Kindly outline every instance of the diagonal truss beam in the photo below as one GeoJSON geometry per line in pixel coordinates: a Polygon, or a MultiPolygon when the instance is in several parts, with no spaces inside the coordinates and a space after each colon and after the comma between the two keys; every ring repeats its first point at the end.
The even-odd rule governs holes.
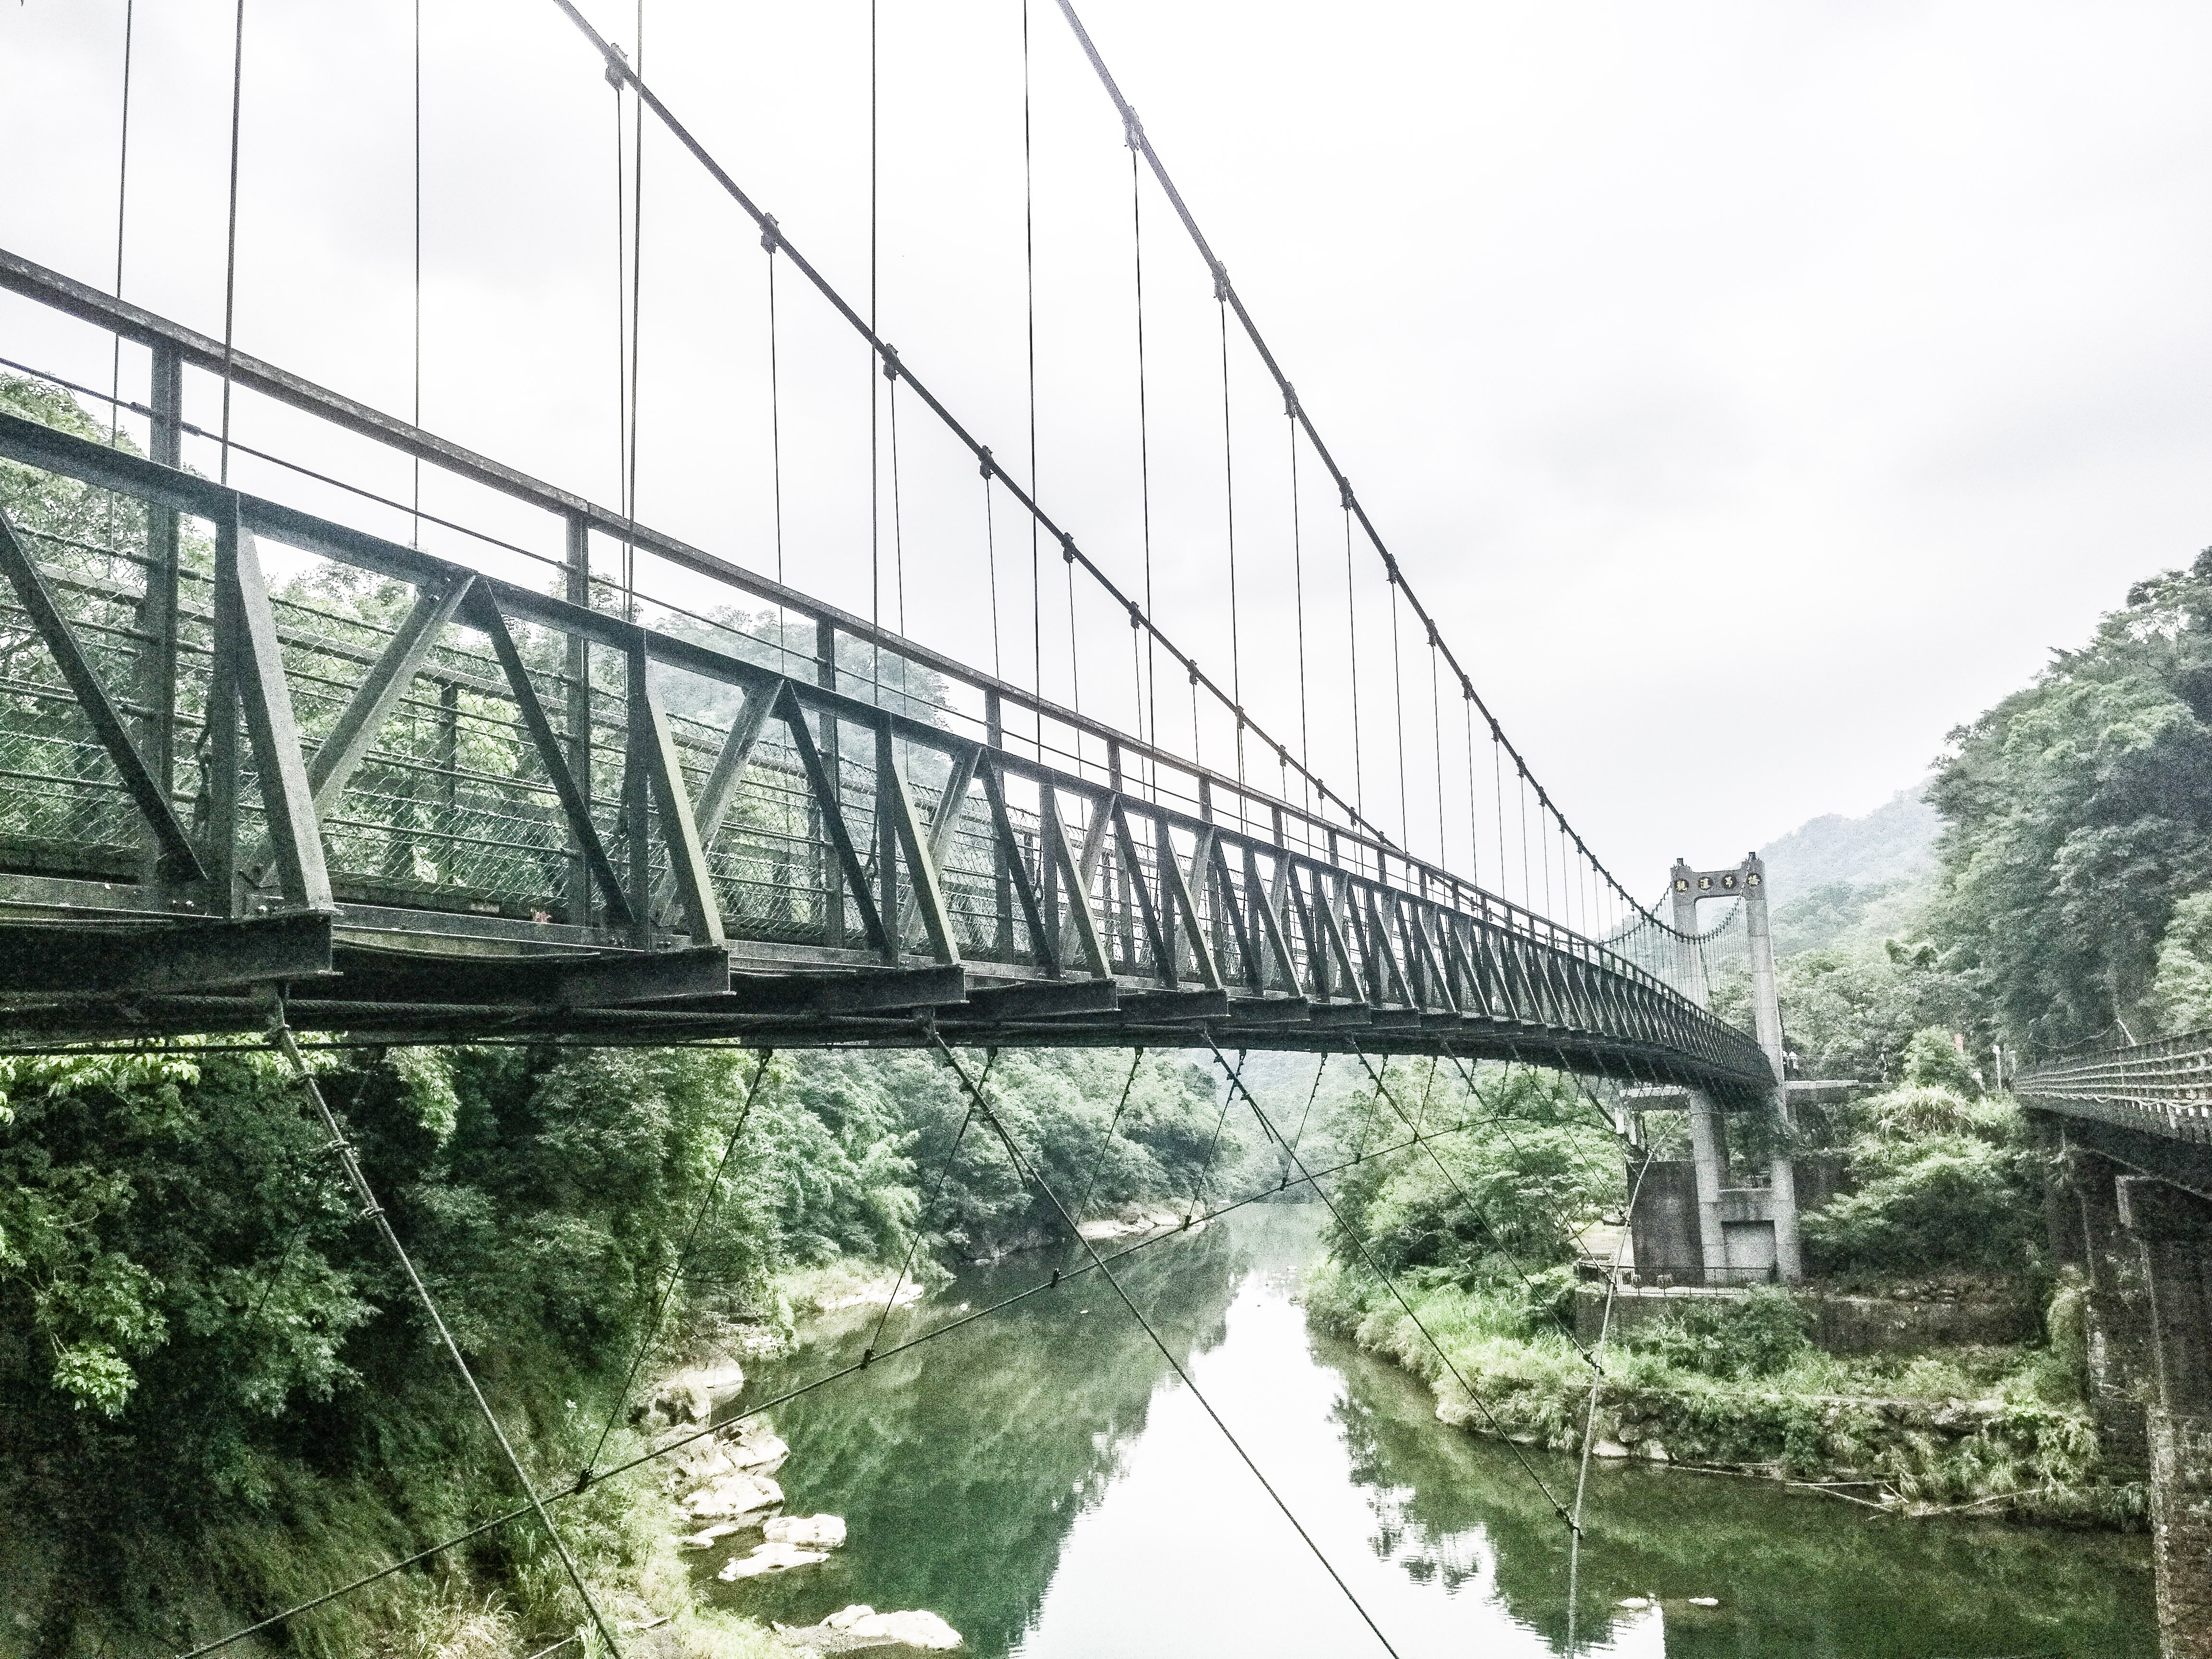
{"type": "Polygon", "coordinates": [[[0,513],[0,565],[119,774],[132,800],[159,844],[163,875],[175,882],[203,882],[207,873],[171,801],[138,750],[39,571],[3,513],[0,513]]]}
{"type": "Polygon", "coordinates": [[[634,926],[636,918],[590,814],[588,799],[568,766],[562,740],[537,693],[514,640],[489,587],[477,582],[465,600],[465,620],[487,635],[573,832],[582,850],[588,871],[601,890],[611,921],[634,926]]]}
{"type": "Polygon", "coordinates": [[[447,623],[453,618],[476,582],[465,575],[436,586],[426,586],[375,663],[371,667],[307,769],[310,792],[317,813],[326,816],[338,803],[351,776],[369,750],[383,722],[407,691],[447,623]]]}

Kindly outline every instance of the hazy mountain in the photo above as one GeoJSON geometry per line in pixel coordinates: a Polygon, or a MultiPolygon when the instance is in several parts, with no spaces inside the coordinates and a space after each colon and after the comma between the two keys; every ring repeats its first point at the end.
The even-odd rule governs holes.
{"type": "Polygon", "coordinates": [[[1916,784],[1869,814],[1852,819],[1833,813],[1812,819],[1760,850],[1767,868],[1770,902],[1778,909],[1820,890],[1841,886],[1851,889],[1886,888],[1915,878],[1931,866],[1941,820],[1923,798],[1924,785],[1916,784]]]}

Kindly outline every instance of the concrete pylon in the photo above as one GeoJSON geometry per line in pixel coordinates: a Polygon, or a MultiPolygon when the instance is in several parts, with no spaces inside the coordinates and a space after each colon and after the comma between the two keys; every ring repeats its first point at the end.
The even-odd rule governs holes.
{"type": "MultiPolygon", "coordinates": [[[[1679,859],[1671,872],[1670,888],[1674,929],[1685,937],[1678,945],[1686,994],[1704,1004],[1704,975],[1698,971],[1698,948],[1686,937],[1697,933],[1697,906],[1702,899],[1735,897],[1743,903],[1746,939],[1750,962],[1755,1034],[1771,1068],[1773,1081],[1769,1109],[1781,1145],[1771,1160],[1769,1208],[1774,1238],[1776,1274],[1784,1282],[1795,1283],[1803,1276],[1794,1165],[1788,1150],[1794,1126],[1788,1102],[1783,1033],[1763,861],[1753,853],[1733,870],[1699,872],[1679,859]]],[[[1711,1266],[1711,1244],[1704,1243],[1707,1159],[1698,1146],[1698,1095],[1692,1092],[1691,1118],[1693,1154],[1698,1164],[1701,1239],[1711,1266]]],[[[1725,1172],[1725,1145],[1717,1112],[1709,1124],[1716,1146],[1713,1235],[1721,1237],[1717,1182],[1725,1172]]]]}
{"type": "Polygon", "coordinates": [[[1705,1281],[1709,1285],[1725,1282],[1728,1265],[1722,1193],[1728,1169],[1723,1123],[1717,1105],[1704,1091],[1691,1087],[1686,1091],[1695,1185],[1698,1245],[1705,1281]]]}

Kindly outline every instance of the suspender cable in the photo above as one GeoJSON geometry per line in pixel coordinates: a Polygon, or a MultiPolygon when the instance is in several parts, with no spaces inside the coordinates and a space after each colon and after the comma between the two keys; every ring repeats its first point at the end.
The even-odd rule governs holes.
{"type": "MultiPolygon", "coordinates": [[[[411,423],[419,428],[422,423],[422,12],[421,0],[412,0],[412,383],[411,423]]],[[[420,547],[422,464],[419,455],[412,459],[412,515],[410,546],[420,547]]]]}
{"type": "Polygon", "coordinates": [[[994,514],[992,483],[993,472],[987,451],[981,467],[986,517],[987,543],[987,562],[991,613],[991,639],[994,679],[1003,679],[1001,659],[999,592],[996,574],[994,514]]]}
{"type": "MultiPolygon", "coordinates": [[[[124,27],[119,126],[115,259],[113,292],[118,300],[122,297],[125,265],[131,82],[135,26],[135,0],[126,0],[124,27]]],[[[120,411],[119,369],[121,335],[117,333],[112,341],[111,447],[118,443],[120,411]]]]}
{"type": "MultiPolygon", "coordinates": [[[[631,522],[627,495],[627,448],[629,362],[628,349],[628,210],[627,151],[623,125],[623,81],[616,74],[611,60],[607,78],[614,96],[615,171],[617,216],[616,221],[617,377],[617,501],[626,526],[631,522]]],[[[618,56],[621,49],[611,46],[610,52],[618,56]]]]}
{"type": "Polygon", "coordinates": [[[1225,299],[1227,278],[1225,271],[1216,271],[1216,295],[1220,323],[1219,331],[1224,445],[1226,542],[1230,601],[1232,699],[1235,705],[1237,776],[1241,784],[1245,777],[1243,702],[1241,686],[1241,644],[1236,550],[1233,451],[1225,299]]]}
{"type": "MultiPolygon", "coordinates": [[[[642,104],[633,100],[633,136],[630,250],[629,393],[627,417],[627,449],[623,575],[625,621],[635,622],[636,600],[635,527],[638,518],[638,480],[640,408],[641,395],[642,104]]],[[[635,9],[635,51],[638,68],[643,68],[645,0],[637,0],[635,9]]]]}
{"type": "MultiPolygon", "coordinates": [[[[868,0],[868,95],[869,99],[867,323],[870,334],[878,334],[878,10],[877,0],[868,0]]],[[[880,516],[879,398],[872,362],[867,379],[870,408],[871,624],[880,630],[880,516]]],[[[882,678],[880,640],[872,642],[872,702],[881,705],[882,678]]],[[[884,362],[884,373],[891,373],[890,358],[884,362]]]]}
{"type": "Polygon", "coordinates": [[[1396,744],[1396,765],[1401,808],[1402,843],[1410,848],[1411,835],[1407,787],[1399,617],[1399,586],[1395,563],[1386,567],[1389,591],[1394,703],[1396,744]]]}
{"type": "MultiPolygon", "coordinates": [[[[635,72],[621,52],[601,36],[571,0],[550,0],[599,56],[609,80],[626,85],[738,207],[765,231],[773,221],[635,72]]],[[[1148,633],[1189,676],[1194,689],[1201,685],[1225,708],[1232,705],[1229,691],[1204,672],[1192,655],[1180,648],[1150,613],[1136,605],[1044,510],[1033,494],[1001,469],[994,474],[1041,532],[1052,537],[1121,609],[1137,608],[1148,633]]],[[[862,315],[781,232],[778,243],[793,268],[880,356],[890,350],[862,315]]],[[[981,464],[988,459],[989,451],[908,366],[902,362],[901,375],[908,388],[981,464]]],[[[1305,775],[1325,810],[1332,805],[1344,813],[1346,825],[1360,835],[1395,847],[1391,838],[1354,805],[1310,772],[1305,775]]],[[[1263,727],[1247,719],[1253,732],[1273,746],[1263,727]]]]}
{"type": "MultiPolygon", "coordinates": [[[[1137,142],[1133,131],[1128,132],[1127,143],[1130,151],[1133,220],[1133,251],[1140,477],[1140,508],[1146,611],[1153,611],[1152,514],[1150,509],[1148,400],[1145,319],[1141,194],[1137,142]]],[[[1145,640],[1146,684],[1145,707],[1149,743],[1158,747],[1157,667],[1154,641],[1149,632],[1145,640]]],[[[1158,787],[1158,762],[1152,763],[1153,784],[1158,787]]]]}
{"type": "MultiPolygon", "coordinates": [[[[780,357],[776,287],[776,252],[780,242],[775,229],[775,221],[770,216],[761,235],[761,244],[768,257],[767,282],[769,382],[771,410],[772,494],[777,580],[781,586],[784,579],[784,521],[781,456],[780,357]]],[[[779,606],[779,641],[781,644],[784,618],[779,606]]]]}
{"type": "MultiPolygon", "coordinates": [[[[1036,339],[1034,210],[1030,0],[1021,0],[1022,114],[1024,180],[1026,367],[1029,485],[1032,498],[1037,495],[1036,345],[1036,339]]],[[[1041,574],[1038,521],[1032,514],[1030,527],[1032,592],[1033,689],[1041,702],[1043,697],[1042,674],[1041,574]]],[[[1043,757],[1042,711],[1036,712],[1037,758],[1043,757]]]]}
{"type": "Polygon", "coordinates": [[[1299,700],[1300,761],[1302,768],[1310,762],[1309,705],[1303,583],[1302,526],[1298,471],[1298,447],[1294,393],[1285,398],[1289,447],[1297,655],[1299,700]]]}
{"type": "Polygon", "coordinates": [[[1432,632],[1429,642],[1429,659],[1431,685],[1431,722],[1434,757],[1434,780],[1438,833],[1438,861],[1444,864],[1449,856],[1441,739],[1441,711],[1437,642],[1432,632]]]}
{"type": "MultiPolygon", "coordinates": [[[[1162,189],[1175,209],[1207,270],[1219,273],[1224,266],[1203,234],[1069,0],[1055,0],[1060,12],[1084,51],[1103,87],[1131,131],[1162,189]]],[[[1348,515],[1357,515],[1361,527],[1377,555],[1389,563],[1392,557],[1363,505],[1318,433],[1309,411],[1300,405],[1296,416],[1322,464],[1340,488],[1348,515]]],[[[1223,276],[1226,304],[1233,309],[1260,358],[1281,388],[1287,392],[1291,383],[1239,295],[1223,276]]],[[[1423,624],[1433,627],[1433,617],[1408,587],[1405,597],[1423,624]]],[[[1641,908],[1641,902],[1600,865],[1606,878],[1628,902],[1641,908]]],[[[1453,670],[1464,679],[1464,670],[1442,640],[1439,646],[1453,670]]],[[[1655,913],[1648,918],[1662,927],[1666,926],[1655,913]]],[[[1537,785],[1539,796],[1548,804],[1548,798],[1537,785]]],[[[1512,751],[1517,763],[1523,760],[1516,750],[1512,751]]]]}
{"type": "Polygon", "coordinates": [[[1345,491],[1345,532],[1350,684],[1352,724],[1352,756],[1355,782],[1354,797],[1355,809],[1364,812],[1364,745],[1361,731],[1358,663],[1357,650],[1356,602],[1348,485],[1345,491]]]}
{"type": "MultiPolygon", "coordinates": [[[[897,386],[896,375],[887,371],[890,382],[888,401],[888,420],[890,434],[892,517],[896,611],[899,635],[906,636],[908,629],[904,598],[902,534],[897,386]]],[[[902,693],[908,688],[902,662],[900,672],[902,693]]],[[[913,714],[911,707],[902,704],[905,713],[913,714]]]]}
{"type": "Polygon", "coordinates": [[[229,143],[224,302],[223,352],[221,408],[221,453],[218,482],[228,485],[229,471],[236,284],[244,27],[246,0],[235,0],[233,80],[229,143]]]}

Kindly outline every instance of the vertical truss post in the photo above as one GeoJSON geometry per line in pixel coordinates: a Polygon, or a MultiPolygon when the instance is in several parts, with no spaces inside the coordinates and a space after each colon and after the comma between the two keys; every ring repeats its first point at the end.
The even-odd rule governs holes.
{"type": "MultiPolygon", "coordinates": [[[[629,699],[629,721],[657,811],[673,890],[682,908],[692,945],[725,944],[723,924],[706,857],[704,842],[684,781],[680,755],[653,682],[645,636],[641,631],[631,647],[626,673],[629,699]]],[[[648,920],[653,908],[648,887],[635,908],[648,920]]]]}
{"type": "MultiPolygon", "coordinates": [[[[226,641],[233,693],[251,738],[270,841],[285,898],[305,908],[326,910],[333,907],[318,818],[313,802],[276,626],[252,537],[242,526],[235,498],[217,526],[216,586],[229,595],[231,623],[226,641]]],[[[236,857],[236,822],[234,806],[228,856],[236,857]]]]}
{"type": "MultiPolygon", "coordinates": [[[[569,768],[588,801],[593,787],[590,641],[581,633],[571,633],[565,639],[563,671],[566,681],[564,744],[569,768]]],[[[589,523],[578,514],[566,519],[563,568],[563,596],[569,604],[588,611],[591,607],[589,523]]],[[[592,871],[581,841],[572,825],[567,836],[565,884],[569,922],[580,927],[591,924],[592,871]]]]}
{"type": "MultiPolygon", "coordinates": [[[[828,822],[818,802],[810,811],[810,839],[818,847],[820,884],[824,908],[824,943],[836,948],[845,945],[847,930],[844,885],[836,864],[837,851],[823,842],[828,822]]],[[[842,779],[839,723],[833,713],[824,710],[817,752],[828,781],[829,799],[842,818],[842,779]]],[[[817,684],[828,690],[837,690],[836,635],[835,625],[825,617],[817,621],[816,668],[817,684]]]]}
{"type": "MultiPolygon", "coordinates": [[[[993,836],[993,867],[996,951],[1002,960],[1011,961],[1013,954],[1014,896],[1009,860],[1013,854],[1011,830],[993,836]]],[[[1003,750],[1005,739],[1001,693],[994,689],[985,691],[984,704],[987,745],[994,750],[1003,750]]],[[[1002,794],[994,796],[996,815],[1004,818],[1002,794]]],[[[992,787],[987,774],[987,789],[992,787]]]]}
{"type": "Polygon", "coordinates": [[[649,738],[642,714],[640,680],[643,678],[643,653],[634,643],[624,661],[624,763],[622,791],[623,840],[625,851],[625,893],[630,915],[631,944],[637,950],[648,950],[653,945],[653,921],[650,835],[651,815],[649,738]]]}
{"type": "MultiPolygon", "coordinates": [[[[897,767],[890,718],[887,714],[880,718],[877,736],[878,785],[878,811],[884,915],[899,919],[899,931],[892,935],[894,959],[902,948],[906,915],[918,913],[932,953],[939,963],[957,963],[959,952],[939,878],[936,834],[925,837],[902,772],[897,767]],[[902,901],[896,872],[902,852],[908,873],[902,901]]],[[[936,828],[948,833],[960,806],[948,780],[946,793],[940,800],[936,828]]],[[[956,768],[961,794],[965,793],[968,773],[956,768]]]]}
{"type": "MultiPolygon", "coordinates": [[[[179,595],[179,518],[176,509],[149,504],[145,507],[147,563],[144,592],[136,623],[143,638],[137,662],[136,699],[146,713],[141,723],[138,746],[155,785],[165,800],[173,797],[179,595]]],[[[149,459],[174,469],[181,465],[182,357],[175,344],[160,341],[152,348],[151,404],[149,459]]],[[[163,881],[163,852],[157,836],[149,841],[140,879],[149,884],[163,881]]]]}

